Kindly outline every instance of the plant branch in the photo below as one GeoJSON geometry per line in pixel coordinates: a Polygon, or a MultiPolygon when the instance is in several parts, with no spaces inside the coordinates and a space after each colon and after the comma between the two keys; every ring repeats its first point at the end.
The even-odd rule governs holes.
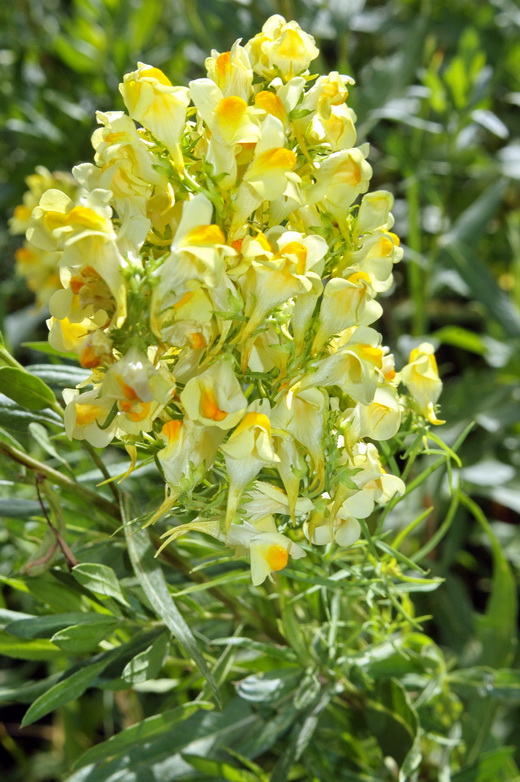
{"type": "Polygon", "coordinates": [[[42,475],[49,480],[74,494],[83,498],[106,514],[116,519],[120,520],[120,514],[118,506],[84,486],[71,479],[65,475],[8,444],[4,442],[0,442],[0,452],[12,460],[26,467],[36,473],[42,475]]]}
{"type": "Polygon", "coordinates": [[[46,509],[41,493],[41,486],[46,479],[46,476],[38,472],[35,477],[36,487],[38,499],[41,509],[50,529],[55,537],[56,543],[62,552],[68,567],[70,571],[79,563],[58,529],[53,523],[46,509]]]}

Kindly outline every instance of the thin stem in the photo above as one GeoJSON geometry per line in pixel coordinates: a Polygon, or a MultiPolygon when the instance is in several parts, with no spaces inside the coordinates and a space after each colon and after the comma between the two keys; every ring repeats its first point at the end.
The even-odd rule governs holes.
{"type": "Polygon", "coordinates": [[[4,346],[0,345],[0,360],[6,364],[6,365],[23,371],[27,371],[23,365],[18,362],[9,352],[4,346]]]}
{"type": "Polygon", "coordinates": [[[103,461],[92,445],[84,440],[83,445],[84,449],[88,452],[94,462],[104,477],[109,488],[114,497],[115,501],[119,504],[120,500],[120,494],[119,487],[114,482],[103,461]]]}
{"type": "Polygon", "coordinates": [[[441,525],[426,544],[414,554],[411,558],[414,563],[418,563],[432,551],[439,543],[449,530],[453,521],[461,499],[459,492],[457,490],[453,496],[445,519],[441,525]]]}
{"type": "Polygon", "coordinates": [[[120,520],[119,508],[113,503],[87,488],[69,478],[65,475],[4,442],[0,442],[0,452],[14,461],[28,468],[36,473],[44,476],[54,483],[78,496],[83,498],[103,512],[116,519],[120,520]]]}
{"type": "Polygon", "coordinates": [[[409,226],[408,235],[408,245],[415,257],[410,258],[407,268],[409,291],[413,307],[411,327],[411,335],[418,336],[425,334],[428,327],[425,307],[426,301],[425,293],[426,283],[426,275],[419,262],[419,258],[421,254],[421,235],[419,189],[419,183],[416,175],[412,174],[407,181],[406,197],[407,201],[409,226]]]}
{"type": "Polygon", "coordinates": [[[69,570],[71,570],[79,563],[68,545],[61,535],[58,529],[53,523],[46,509],[41,493],[41,486],[46,479],[46,476],[41,474],[36,474],[36,487],[38,500],[47,523],[55,538],[57,546],[59,547],[63,554],[69,570]]]}

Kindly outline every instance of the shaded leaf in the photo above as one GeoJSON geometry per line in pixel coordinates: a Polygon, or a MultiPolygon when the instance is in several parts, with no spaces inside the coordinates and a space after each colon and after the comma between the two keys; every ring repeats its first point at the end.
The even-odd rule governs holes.
{"type": "Polygon", "coordinates": [[[19,405],[0,392],[0,425],[9,430],[21,432],[25,432],[30,422],[48,423],[63,429],[63,423],[62,418],[58,414],[51,410],[42,410],[41,412],[31,411],[19,405]]]}
{"type": "Polygon", "coordinates": [[[56,684],[49,689],[30,706],[23,719],[21,725],[24,727],[33,723],[60,706],[80,697],[96,678],[101,671],[108,665],[109,659],[105,658],[78,670],[56,684]]]}
{"type": "Polygon", "coordinates": [[[27,640],[18,638],[4,631],[0,631],[0,654],[12,658],[24,660],[50,660],[62,656],[63,652],[47,639],[41,639],[27,640]]]}
{"type": "Polygon", "coordinates": [[[129,727],[107,740],[87,750],[74,764],[75,769],[110,758],[119,756],[128,749],[155,736],[160,735],[165,732],[169,732],[173,725],[181,722],[200,710],[213,709],[213,704],[202,701],[194,703],[189,703],[146,719],[135,725],[129,727]]]}
{"type": "Polygon", "coordinates": [[[42,380],[50,386],[58,388],[73,388],[85,380],[90,376],[91,372],[80,367],[76,366],[47,364],[35,364],[27,366],[27,371],[31,373],[42,380]]]}
{"type": "Polygon", "coordinates": [[[364,716],[369,730],[377,740],[384,755],[389,755],[394,758],[401,769],[406,764],[409,774],[415,769],[420,761],[420,755],[418,751],[418,738],[419,722],[416,713],[409,703],[408,697],[401,683],[395,679],[379,681],[372,692],[364,712],[364,716]]]}
{"type": "Polygon", "coordinates": [[[72,625],[59,631],[52,636],[51,640],[55,645],[64,650],[73,653],[88,651],[95,649],[99,644],[103,640],[116,628],[118,623],[116,619],[108,617],[104,620],[96,621],[72,625]]]}
{"type": "Polygon", "coordinates": [[[134,657],[125,667],[122,674],[122,678],[126,681],[132,684],[140,683],[154,678],[159,672],[163,664],[169,645],[169,640],[167,634],[162,634],[145,650],[134,657]]]}
{"type": "Polygon", "coordinates": [[[42,516],[42,509],[40,503],[34,500],[30,500],[22,498],[16,498],[0,498],[0,517],[15,518],[28,518],[35,515],[42,516]]]}
{"type": "Polygon", "coordinates": [[[74,624],[103,622],[112,623],[114,618],[97,613],[69,612],[68,613],[56,614],[41,616],[26,617],[10,623],[6,626],[5,631],[20,638],[46,638],[51,636],[59,630],[70,626],[74,624]]]}
{"type": "Polygon", "coordinates": [[[128,607],[128,602],[124,595],[114,570],[108,566],[96,563],[82,563],[73,568],[72,572],[76,580],[83,586],[95,593],[113,598],[122,604],[128,607]]]}
{"type": "Polygon", "coordinates": [[[31,410],[39,410],[51,406],[57,402],[54,394],[44,381],[26,371],[12,367],[0,367],[0,391],[18,404],[31,410]]]}

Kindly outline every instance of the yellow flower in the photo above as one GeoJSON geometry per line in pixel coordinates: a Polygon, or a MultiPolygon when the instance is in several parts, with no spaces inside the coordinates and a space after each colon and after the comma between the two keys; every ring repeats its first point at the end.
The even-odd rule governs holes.
{"type": "Polygon", "coordinates": [[[301,389],[317,386],[327,387],[336,385],[358,402],[368,405],[373,401],[378,381],[383,378],[381,372],[383,357],[383,353],[379,345],[382,337],[374,330],[366,327],[360,327],[355,330],[346,343],[330,356],[313,363],[305,374],[295,385],[301,389]]]}
{"type": "Polygon", "coordinates": [[[232,202],[234,213],[229,234],[234,237],[239,230],[243,231],[244,223],[264,200],[275,201],[288,191],[298,199],[295,188],[301,182],[300,178],[294,171],[297,160],[295,153],[286,147],[286,140],[282,122],[272,114],[267,114],[261,125],[261,137],[256,145],[253,158],[245,173],[232,202]]]}
{"type": "Polygon", "coordinates": [[[238,381],[229,362],[225,360],[220,360],[201,373],[189,380],[181,393],[180,398],[189,419],[205,426],[215,426],[226,431],[236,426],[244,414],[247,404],[247,400],[243,394],[238,381]]]}
{"type": "Polygon", "coordinates": [[[228,499],[226,514],[226,530],[228,531],[233,520],[244,488],[259,472],[263,466],[277,464],[280,460],[274,450],[272,441],[271,424],[269,417],[270,407],[268,400],[264,399],[253,402],[249,407],[241,422],[232,433],[229,439],[220,448],[224,452],[229,481],[228,499]]]}
{"type": "Polygon", "coordinates": [[[239,150],[238,145],[256,144],[261,135],[259,116],[263,113],[258,109],[249,105],[242,97],[235,95],[225,96],[215,82],[210,79],[198,79],[190,83],[190,96],[197,109],[199,115],[207,126],[210,135],[206,159],[213,167],[213,176],[219,176],[219,186],[228,189],[235,184],[237,172],[236,154],[239,150]]]}
{"type": "Polygon", "coordinates": [[[235,250],[226,243],[226,238],[222,230],[218,225],[211,223],[214,207],[205,195],[199,193],[192,200],[184,202],[181,217],[169,253],[156,273],[160,283],[155,287],[152,303],[152,323],[155,334],[158,327],[154,320],[155,313],[163,311],[164,307],[174,303],[179,293],[182,295],[191,289],[191,281],[198,280],[209,289],[218,287],[222,281],[225,267],[225,259],[236,254],[235,250]]]}
{"type": "Polygon", "coordinates": [[[188,89],[184,87],[173,86],[165,74],[159,69],[143,63],[138,63],[138,70],[125,75],[122,83],[119,88],[131,118],[142,124],[159,141],[168,149],[175,163],[179,168],[183,169],[183,160],[180,151],[180,141],[184,127],[186,116],[186,110],[189,103],[188,89]]]}
{"type": "Polygon", "coordinates": [[[115,419],[107,428],[101,429],[99,425],[103,425],[107,421],[113,405],[113,400],[104,397],[99,395],[99,388],[82,394],[76,389],[64,389],[63,394],[66,405],[64,416],[65,429],[69,439],[86,440],[95,447],[104,447],[110,443],[114,437],[117,424],[115,419]]]}
{"type": "Polygon", "coordinates": [[[269,85],[269,89],[265,90],[261,90],[255,94],[254,101],[255,105],[276,118],[281,122],[285,130],[290,129],[291,123],[289,116],[292,111],[297,108],[301,98],[306,83],[304,78],[300,77],[294,77],[285,83],[279,78],[273,79],[269,85]]]}
{"type": "Polygon", "coordinates": [[[392,228],[394,222],[390,212],[394,202],[392,194],[386,191],[374,191],[364,195],[359,208],[355,222],[354,233],[355,237],[358,238],[367,233],[371,233],[378,229],[384,229],[388,230],[392,228]]]}
{"type": "Polygon", "coordinates": [[[426,342],[421,344],[410,352],[409,362],[401,371],[402,379],[417,405],[420,412],[430,423],[438,425],[445,422],[437,418],[434,407],[442,390],[442,382],[439,377],[437,365],[434,353],[434,346],[426,342]]]}
{"type": "Polygon", "coordinates": [[[347,85],[351,85],[355,83],[353,79],[349,76],[334,71],[324,76],[320,76],[306,93],[302,102],[302,109],[312,112],[316,112],[321,118],[328,119],[334,107],[342,106],[345,102],[349,94],[347,85]]]}
{"type": "Polygon", "coordinates": [[[9,231],[12,235],[24,234],[29,226],[33,210],[38,204],[43,194],[50,189],[60,190],[70,197],[75,196],[78,187],[76,182],[68,172],[59,171],[49,172],[44,166],[37,166],[34,174],[29,175],[25,180],[29,189],[24,193],[23,203],[15,207],[13,215],[8,221],[9,231]]]}
{"type": "Polygon", "coordinates": [[[367,444],[360,442],[355,445],[352,450],[352,456],[346,457],[346,463],[356,471],[349,479],[358,487],[357,491],[346,485],[341,485],[337,488],[334,498],[333,514],[337,512],[341,506],[343,513],[347,516],[359,519],[367,518],[373,511],[376,504],[385,505],[396,493],[403,494],[405,490],[405,485],[399,477],[389,474],[382,468],[376,446],[371,443],[367,444]]]}
{"type": "MultiPolygon", "coordinates": [[[[288,495],[280,488],[271,484],[259,480],[254,483],[253,489],[248,492],[243,506],[244,514],[248,521],[253,524],[267,516],[274,514],[291,516],[290,501],[288,495]]],[[[295,512],[298,516],[305,515],[313,510],[313,502],[309,498],[303,497],[299,497],[295,504],[295,512]]]]}
{"type": "Polygon", "coordinates": [[[245,523],[241,524],[233,524],[227,533],[222,532],[220,522],[211,520],[205,521],[197,519],[191,522],[177,526],[165,533],[162,537],[166,539],[161,548],[188,532],[200,532],[207,534],[236,548],[238,554],[249,553],[251,561],[251,576],[253,585],[260,586],[271,573],[280,571],[285,568],[290,557],[297,559],[306,556],[304,550],[295,542],[278,532],[273,518],[268,516],[254,524],[245,523]]]}
{"type": "Polygon", "coordinates": [[[325,457],[323,447],[323,440],[325,420],[325,412],[328,408],[328,399],[324,391],[312,387],[305,390],[291,390],[282,394],[273,410],[272,418],[274,426],[279,429],[289,432],[300,445],[304,447],[309,455],[312,479],[309,484],[315,489],[316,485],[322,488],[324,481],[325,457]]]}
{"type": "Polygon", "coordinates": [[[156,369],[149,359],[136,348],[130,348],[123,357],[109,368],[105,375],[102,386],[103,395],[117,404],[118,408],[122,415],[118,417],[118,426],[122,432],[133,434],[151,430],[154,420],[169,401],[175,390],[175,383],[166,368],[156,369]]]}
{"type": "Polygon", "coordinates": [[[368,405],[358,403],[352,410],[347,410],[344,422],[345,426],[344,430],[346,439],[352,445],[362,438],[369,437],[374,440],[381,441],[388,440],[396,434],[401,424],[401,406],[399,402],[397,391],[393,386],[387,384],[376,388],[373,402],[368,405]]]}
{"type": "Polygon", "coordinates": [[[79,358],[81,365],[85,368],[95,368],[104,363],[110,363],[113,355],[112,350],[112,342],[104,330],[98,329],[89,334],[81,346],[79,358]]]}
{"type": "MultiPolygon", "coordinates": [[[[79,204],[75,204],[61,191],[49,190],[42,197],[40,203],[33,211],[33,218],[27,233],[28,240],[43,250],[62,250],[60,262],[62,281],[65,286],[74,285],[73,280],[78,279],[78,285],[96,279],[106,283],[113,301],[109,314],[113,325],[121,326],[126,317],[126,287],[120,271],[125,263],[117,242],[118,238],[111,220],[112,210],[108,204],[111,195],[109,191],[97,190],[82,197],[79,204]],[[75,279],[74,272],[79,271],[75,279]]],[[[88,310],[89,304],[98,310],[97,296],[99,290],[91,291],[95,302],[88,297],[85,289],[82,295],[84,300],[82,305],[72,299],[71,295],[59,290],[54,299],[55,305],[50,303],[51,313],[56,317],[86,318],[92,316],[92,309],[88,310]],[[82,314],[72,314],[72,309],[83,309],[82,314]]],[[[107,297],[104,292],[100,309],[105,305],[107,297]]],[[[106,325],[97,319],[96,325],[106,325]]],[[[80,290],[72,288],[72,295],[80,290]]]]}
{"type": "MultiPolygon", "coordinates": [[[[244,277],[238,280],[246,302],[245,310],[250,319],[240,334],[243,341],[257,329],[268,313],[294,296],[312,291],[313,279],[317,276],[313,269],[324,267],[321,262],[327,251],[326,242],[319,236],[303,236],[299,232],[285,231],[280,228],[283,232],[279,236],[279,230],[274,229],[264,238],[271,251],[265,254],[265,259],[253,260],[250,269],[244,277]],[[274,244],[270,243],[272,237],[274,244]]],[[[243,254],[246,259],[254,247],[244,243],[243,254]]]]}
{"type": "Polygon", "coordinates": [[[372,173],[372,168],[366,161],[362,149],[354,148],[333,153],[320,162],[315,174],[316,178],[316,184],[310,186],[307,192],[309,203],[321,203],[324,209],[331,212],[338,219],[345,219],[348,208],[360,193],[366,193],[372,173]]]}
{"type": "Polygon", "coordinates": [[[342,278],[333,278],[328,281],[324,290],[318,321],[319,327],[313,342],[312,352],[317,353],[323,346],[329,338],[353,326],[367,326],[380,317],[383,311],[381,305],[373,299],[375,292],[372,286],[370,276],[365,272],[355,272],[346,279],[342,278]]]}
{"type": "Polygon", "coordinates": [[[219,445],[224,436],[224,432],[214,427],[207,428],[200,426],[185,418],[169,420],[163,425],[160,438],[166,444],[156,455],[163,471],[166,482],[165,500],[147,523],[146,527],[153,523],[175,506],[180,494],[193,488],[203,477],[205,473],[212,465],[219,445]]]}
{"type": "Polygon", "coordinates": [[[209,76],[219,88],[224,97],[237,96],[248,102],[251,95],[252,89],[253,71],[246,51],[237,40],[229,51],[218,54],[214,49],[211,56],[204,61],[209,76]]]}
{"type": "Polygon", "coordinates": [[[72,322],[66,317],[60,319],[52,317],[46,321],[49,332],[48,342],[55,350],[66,353],[71,352],[79,353],[89,334],[98,327],[91,320],[87,319],[77,322],[72,322]]]}
{"type": "Polygon", "coordinates": [[[306,132],[306,137],[308,146],[320,146],[325,145],[334,152],[353,148],[356,141],[356,132],[355,128],[356,114],[350,109],[343,105],[337,106],[333,105],[327,117],[323,117],[317,114],[313,117],[309,126],[306,132]]]}
{"type": "Polygon", "coordinates": [[[253,586],[261,585],[271,573],[283,570],[288,563],[289,558],[298,559],[306,556],[304,550],[296,543],[277,531],[260,533],[251,538],[249,546],[251,561],[251,574],[253,586]]]}
{"type": "Polygon", "coordinates": [[[347,513],[343,506],[335,508],[336,503],[330,497],[328,493],[324,493],[321,499],[316,503],[316,507],[309,520],[304,523],[304,533],[309,541],[316,545],[325,545],[334,542],[343,547],[347,547],[354,544],[360,538],[361,530],[359,522],[347,513]]]}
{"type": "Polygon", "coordinates": [[[281,15],[273,15],[263,25],[262,32],[258,34],[247,43],[245,47],[254,71],[268,81],[279,74],[285,82],[306,70],[319,53],[314,43],[313,37],[304,32],[295,21],[287,22],[281,15]]]}
{"type": "Polygon", "coordinates": [[[130,210],[146,215],[147,211],[147,203],[155,188],[167,189],[168,181],[165,176],[157,170],[161,159],[153,153],[153,143],[137,130],[135,122],[122,112],[105,112],[96,113],[98,123],[103,126],[95,130],[92,136],[92,144],[96,152],[94,160],[97,165],[86,164],[76,167],[75,173],[89,189],[100,188],[112,191],[120,217],[129,214],[130,210]]]}

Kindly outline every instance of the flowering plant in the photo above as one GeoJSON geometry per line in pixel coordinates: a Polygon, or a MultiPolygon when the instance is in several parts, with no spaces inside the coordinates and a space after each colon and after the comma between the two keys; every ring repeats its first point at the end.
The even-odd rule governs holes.
{"type": "MultiPolygon", "coordinates": [[[[420,226],[428,179],[420,165],[437,158],[438,142],[417,152],[429,103],[421,97],[421,124],[379,125],[381,149],[389,132],[409,206],[407,275],[394,267],[404,256],[393,226],[391,194],[371,190],[367,145],[357,145],[351,78],[336,72],[318,77],[316,42],[295,24],[275,15],[259,34],[207,59],[207,77],[176,87],[155,65],[138,64],[120,85],[126,109],[98,113],[94,159],[68,174],[37,169],[11,221],[11,232],[29,236],[17,255],[17,267],[37,296],[36,321],[49,304],[50,343],[23,343],[50,359],[24,368],[0,340],[0,450],[2,461],[1,529],[0,704],[17,703],[3,749],[24,746],[25,734],[17,729],[21,703],[29,703],[21,728],[44,719],[51,752],[37,754],[10,778],[41,778],[42,756],[57,764],[43,771],[69,782],[193,778],[265,780],[431,780],[491,775],[513,779],[518,770],[504,747],[506,699],[516,704],[514,575],[491,524],[465,490],[460,455],[475,451],[471,425],[451,381],[443,406],[453,411],[445,445],[436,433],[440,381],[432,345],[419,336],[408,359],[390,354],[386,334],[402,349],[401,321],[413,312],[412,333],[420,336],[438,321],[435,294],[426,313],[429,265],[445,269],[446,251],[437,256],[420,226]],[[409,277],[411,308],[394,307],[401,276],[409,277]]],[[[17,348],[32,322],[25,310],[6,317],[6,342],[17,348]]],[[[434,338],[447,346],[457,326],[436,330],[434,338]]],[[[441,202],[453,217],[458,211],[446,184],[441,202]]],[[[133,9],[149,25],[150,2],[133,9]]],[[[486,455],[487,434],[476,449],[486,455]]],[[[68,159],[80,159],[71,144],[68,159]]]]}
{"type": "Polygon", "coordinates": [[[308,68],[319,53],[312,37],[277,14],[244,47],[238,40],[229,52],[215,52],[206,60],[207,78],[193,80],[188,87],[174,86],[160,69],[143,63],[119,85],[127,111],[98,112],[99,129],[93,134],[94,162],[76,166],[73,172],[78,188],[48,188],[32,211],[27,235],[32,252],[49,254],[58,266],[61,286],[50,298],[49,342],[58,351],[72,351],[93,374],[77,388],[64,391],[67,436],[101,447],[121,440],[135,463],[139,451],[153,456],[165,480],[165,498],[148,523],[174,509],[189,519],[164,533],[164,546],[190,530],[204,532],[250,555],[254,585],[306,553],[300,543],[353,545],[360,535],[360,521],[406,489],[400,477],[388,473],[376,444],[393,438],[407,413],[438,425],[435,408],[441,387],[431,344],[420,344],[400,373],[374,325],[383,313],[377,296],[391,289],[393,265],[404,255],[393,229],[391,193],[368,190],[372,171],[367,159],[368,144],[356,147],[355,113],[346,103],[353,79],[335,72],[317,78],[308,68]],[[403,382],[410,395],[399,392],[403,382]]]}

